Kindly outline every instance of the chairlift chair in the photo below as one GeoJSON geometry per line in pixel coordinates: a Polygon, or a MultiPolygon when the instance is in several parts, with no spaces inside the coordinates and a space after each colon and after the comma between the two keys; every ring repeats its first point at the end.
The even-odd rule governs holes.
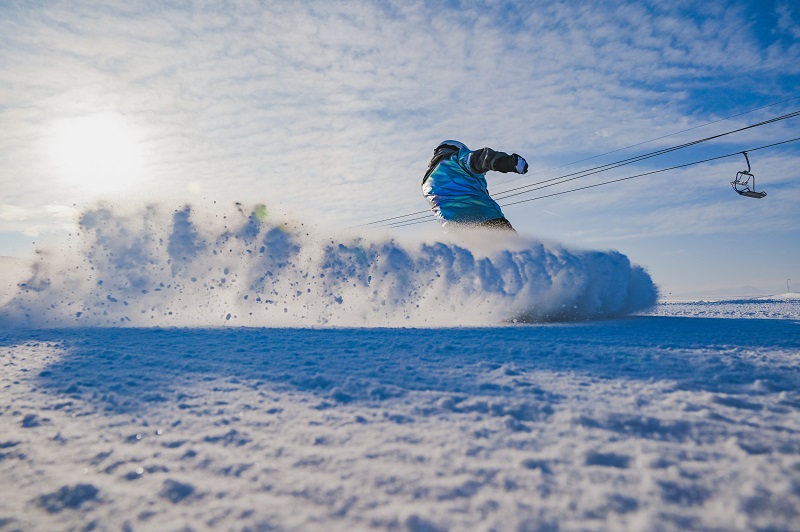
{"type": "Polygon", "coordinates": [[[755,177],[751,172],[750,162],[746,152],[742,152],[747,162],[748,167],[746,171],[737,172],[735,179],[731,184],[734,190],[740,195],[755,198],[762,198],[768,194],[763,191],[759,192],[754,190],[755,188],[755,177]],[[750,187],[750,181],[752,178],[752,190],[750,187]]]}

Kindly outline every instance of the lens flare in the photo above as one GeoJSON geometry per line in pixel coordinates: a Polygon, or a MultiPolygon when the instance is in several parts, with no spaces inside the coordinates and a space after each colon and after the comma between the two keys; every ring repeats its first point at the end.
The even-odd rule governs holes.
{"type": "Polygon", "coordinates": [[[144,157],[141,139],[122,116],[114,113],[105,113],[61,120],[55,125],[49,148],[50,159],[56,174],[63,183],[83,193],[102,194],[117,192],[129,189],[144,180],[144,157]]]}

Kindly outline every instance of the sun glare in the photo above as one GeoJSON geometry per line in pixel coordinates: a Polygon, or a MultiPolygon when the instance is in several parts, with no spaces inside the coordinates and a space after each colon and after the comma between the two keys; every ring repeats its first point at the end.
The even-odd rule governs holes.
{"type": "Polygon", "coordinates": [[[85,193],[100,194],[118,192],[128,189],[143,180],[144,164],[141,141],[122,116],[110,113],[66,119],[56,124],[50,146],[51,161],[59,178],[67,185],[85,193]]]}

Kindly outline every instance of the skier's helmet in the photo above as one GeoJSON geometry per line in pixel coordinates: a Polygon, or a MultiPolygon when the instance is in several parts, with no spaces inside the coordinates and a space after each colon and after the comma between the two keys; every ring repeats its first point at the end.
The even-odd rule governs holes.
{"type": "Polygon", "coordinates": [[[451,146],[459,150],[459,152],[462,148],[467,149],[469,149],[464,144],[458,141],[454,140],[443,140],[437,147],[437,149],[442,146],[451,146]]]}

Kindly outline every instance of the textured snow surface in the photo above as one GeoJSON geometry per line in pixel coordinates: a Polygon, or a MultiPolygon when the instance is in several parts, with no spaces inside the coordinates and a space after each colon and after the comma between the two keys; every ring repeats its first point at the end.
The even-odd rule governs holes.
{"type": "Polygon", "coordinates": [[[272,213],[264,222],[244,211],[206,217],[189,208],[153,208],[127,213],[101,208],[84,213],[75,235],[60,249],[42,252],[32,269],[14,264],[22,286],[0,296],[0,530],[423,530],[800,530],[800,301],[789,297],[761,300],[653,305],[657,291],[646,272],[618,253],[581,251],[513,235],[458,235],[440,241],[398,242],[389,237],[325,236],[272,213]]]}
{"type": "Polygon", "coordinates": [[[89,326],[212,326],[413,326],[492,325],[515,320],[532,322],[598,319],[623,316],[653,306],[658,292],[648,274],[620,253],[578,250],[517,235],[491,231],[445,236],[438,232],[432,240],[402,241],[375,232],[362,236],[322,231],[273,212],[261,222],[258,209],[231,208],[228,213],[204,213],[188,206],[172,210],[160,205],[129,209],[101,207],[84,212],[74,235],[62,248],[42,251],[21,291],[0,310],[0,318],[4,323],[38,327],[89,326]]]}
{"type": "Polygon", "coordinates": [[[728,318],[750,318],[789,319],[800,320],[800,294],[792,293],[787,293],[769,297],[708,301],[689,301],[663,302],[646,313],[650,315],[660,315],[664,316],[677,315],[697,317],[728,318]]]}
{"type": "Polygon", "coordinates": [[[0,522],[8,530],[126,529],[341,530],[798,530],[800,502],[800,323],[791,319],[723,319],[647,316],[604,322],[472,328],[358,328],[298,329],[209,328],[171,329],[124,328],[8,329],[0,333],[0,482],[5,488],[0,503],[0,522]]]}

